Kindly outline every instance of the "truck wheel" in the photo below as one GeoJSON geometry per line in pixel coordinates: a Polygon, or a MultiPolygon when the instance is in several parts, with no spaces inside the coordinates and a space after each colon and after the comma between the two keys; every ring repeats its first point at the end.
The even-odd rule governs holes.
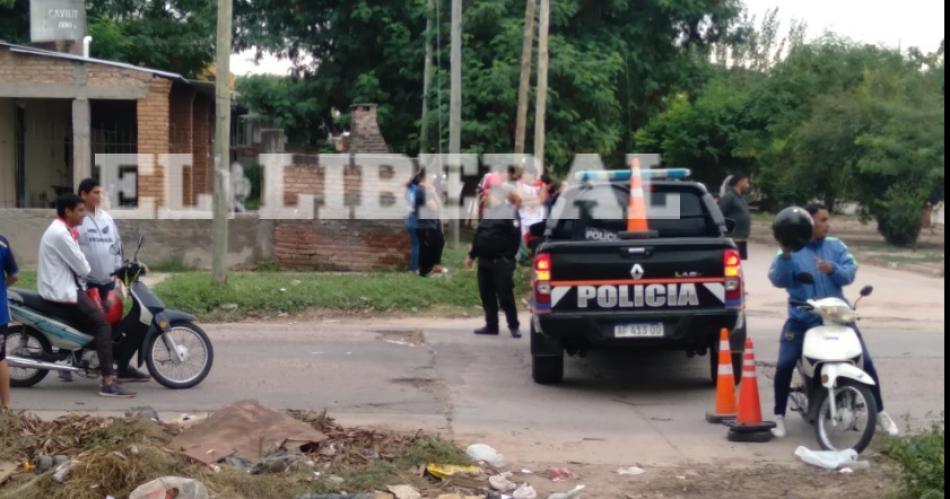
{"type": "Polygon", "coordinates": [[[535,382],[539,384],[552,385],[560,383],[564,377],[564,350],[559,341],[546,337],[535,331],[533,324],[531,330],[532,374],[535,382]]]}

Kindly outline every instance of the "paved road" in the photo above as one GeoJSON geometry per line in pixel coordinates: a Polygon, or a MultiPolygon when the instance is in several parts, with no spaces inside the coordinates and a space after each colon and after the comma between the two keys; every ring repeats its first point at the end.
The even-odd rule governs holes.
{"type": "MultiPolygon", "coordinates": [[[[322,321],[309,323],[215,324],[206,326],[215,343],[217,358],[213,373],[199,388],[181,392],[168,391],[153,384],[142,386],[139,398],[134,402],[96,398],[94,381],[82,380],[67,386],[52,376],[35,388],[14,391],[15,405],[50,415],[65,410],[119,412],[134,405],[151,405],[163,413],[206,411],[243,398],[253,398],[275,407],[328,409],[344,422],[442,431],[464,442],[483,441],[495,446],[511,458],[525,462],[654,465],[705,463],[724,458],[749,462],[791,462],[796,445],[816,445],[811,428],[792,417],[788,440],[752,447],[727,443],[724,428],[703,423],[703,413],[712,406],[714,394],[707,381],[707,358],[688,359],[682,353],[601,354],[567,361],[567,381],[560,387],[540,387],[531,382],[527,339],[476,337],[469,332],[480,324],[474,319],[376,319],[359,321],[322,321]]],[[[860,307],[866,318],[862,327],[879,367],[887,405],[893,417],[908,416],[916,427],[944,408],[944,280],[867,267],[859,272],[859,284],[873,283],[878,291],[860,307]]],[[[773,250],[753,245],[753,258],[746,267],[750,295],[749,324],[760,362],[774,360],[778,346],[778,332],[785,314],[782,293],[771,288],[764,276],[773,250]]],[[[760,372],[760,388],[765,414],[771,413],[771,381],[760,372]]]]}

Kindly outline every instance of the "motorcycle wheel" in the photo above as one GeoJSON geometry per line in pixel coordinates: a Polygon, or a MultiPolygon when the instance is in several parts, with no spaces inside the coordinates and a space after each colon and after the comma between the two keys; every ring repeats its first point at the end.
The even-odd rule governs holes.
{"type": "Polygon", "coordinates": [[[805,423],[810,424],[813,423],[809,417],[809,402],[807,393],[807,386],[805,382],[805,378],[799,365],[795,370],[789,396],[789,409],[799,413],[805,423]]]}
{"type": "Polygon", "coordinates": [[[210,339],[202,329],[192,322],[173,322],[164,334],[155,335],[146,346],[145,355],[146,364],[151,375],[159,384],[171,389],[185,389],[193,387],[201,383],[210,372],[214,357],[213,349],[210,339]],[[164,338],[167,334],[173,340],[184,357],[184,361],[179,365],[172,360],[171,352],[164,338]]]}
{"type": "MultiPolygon", "coordinates": [[[[25,327],[21,327],[17,329],[11,329],[6,338],[6,350],[8,356],[15,356],[35,360],[44,360],[44,356],[52,355],[52,348],[50,343],[43,335],[32,329],[25,327]]],[[[39,383],[49,374],[48,370],[32,368],[21,368],[10,366],[10,383],[12,387],[24,388],[33,386],[39,383]]]]}
{"type": "Polygon", "coordinates": [[[822,391],[826,394],[822,397],[815,426],[818,441],[823,450],[845,450],[850,448],[860,453],[868,446],[874,435],[877,423],[877,403],[870,389],[867,385],[848,379],[839,379],[838,385],[834,390],[837,414],[836,426],[832,424],[830,402],[827,390],[822,391]],[[837,436],[842,434],[843,438],[837,436]]]}

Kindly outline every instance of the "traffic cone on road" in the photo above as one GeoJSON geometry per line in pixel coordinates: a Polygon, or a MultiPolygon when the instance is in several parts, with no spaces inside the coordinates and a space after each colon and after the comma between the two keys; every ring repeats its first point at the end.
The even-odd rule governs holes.
{"type": "Polygon", "coordinates": [[[720,336],[720,343],[718,356],[717,392],[714,412],[707,412],[706,417],[707,422],[720,424],[727,419],[734,419],[737,415],[737,409],[735,387],[735,376],[733,372],[732,356],[728,329],[722,328],[720,336]]]}
{"type": "Polygon", "coordinates": [[[631,185],[628,206],[627,232],[645,232],[649,230],[647,219],[647,213],[639,157],[634,157],[631,166],[631,185]]]}
{"type": "Polygon", "coordinates": [[[739,442],[766,442],[772,439],[771,429],[775,427],[775,422],[762,421],[762,415],[757,380],[752,338],[747,338],[743,358],[743,370],[738,403],[738,412],[735,420],[728,420],[724,422],[730,429],[727,436],[730,441],[739,442]]]}

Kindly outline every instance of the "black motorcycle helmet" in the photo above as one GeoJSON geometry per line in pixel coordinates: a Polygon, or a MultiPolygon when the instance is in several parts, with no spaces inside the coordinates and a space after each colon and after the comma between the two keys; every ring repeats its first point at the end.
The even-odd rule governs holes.
{"type": "Polygon", "coordinates": [[[796,206],[792,206],[781,211],[775,218],[772,224],[773,235],[779,244],[793,251],[798,251],[804,247],[813,237],[814,222],[810,214],[803,208],[796,206]]]}

